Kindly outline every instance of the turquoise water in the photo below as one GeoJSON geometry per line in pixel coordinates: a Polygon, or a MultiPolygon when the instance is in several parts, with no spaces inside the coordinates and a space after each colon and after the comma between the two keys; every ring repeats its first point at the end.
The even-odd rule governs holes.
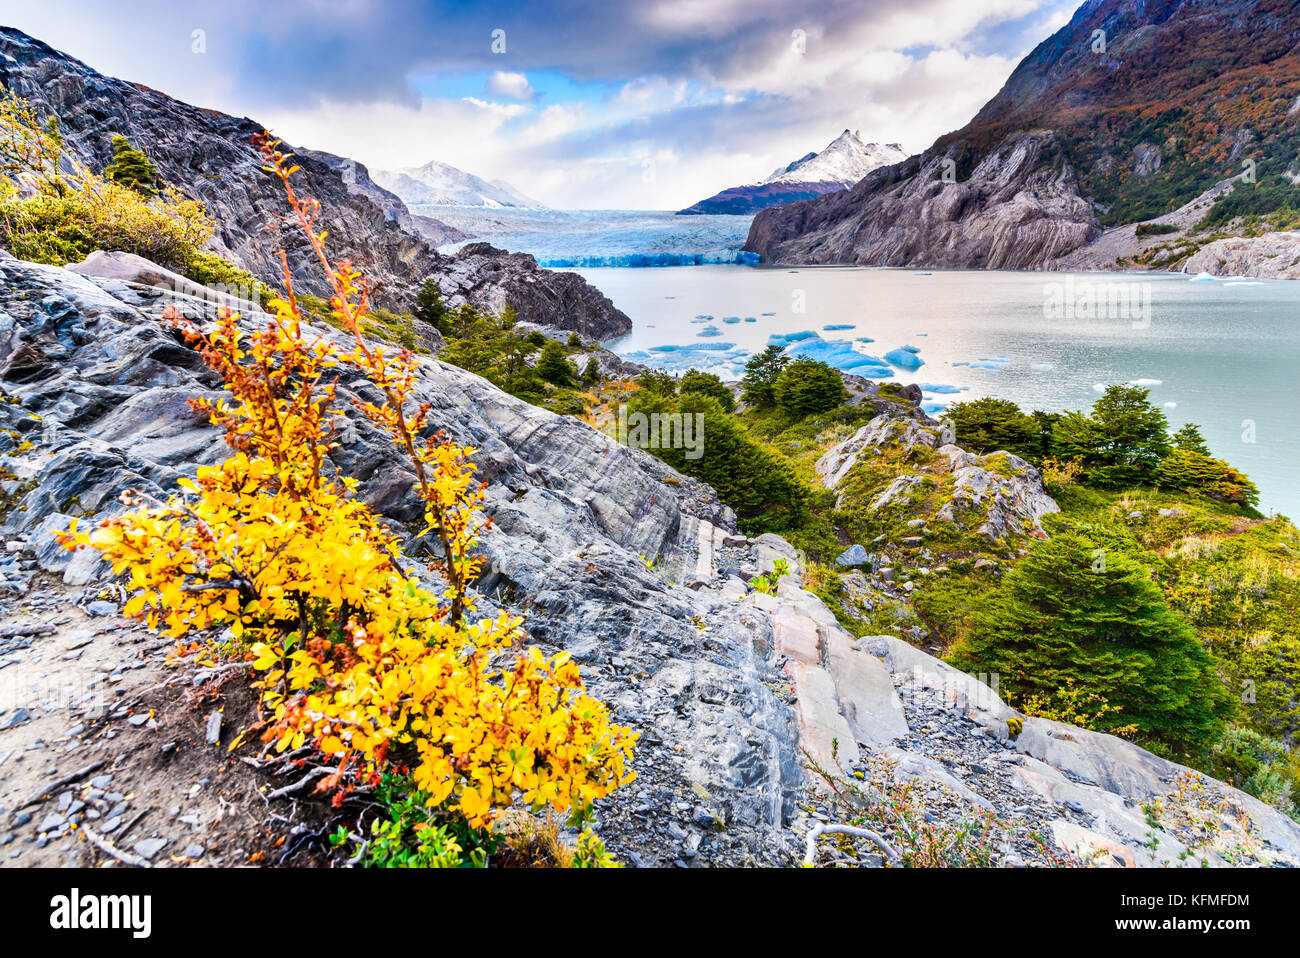
{"type": "Polygon", "coordinates": [[[1103,384],[1141,380],[1175,427],[1189,420],[1200,423],[1214,452],[1248,473],[1261,488],[1262,508],[1300,517],[1300,438],[1294,420],[1300,352],[1300,284],[1277,281],[1197,281],[1175,274],[1082,274],[834,268],[767,269],[735,265],[665,268],[604,268],[579,271],[634,319],[634,330],[608,345],[618,353],[658,367],[679,370],[692,365],[738,379],[745,359],[776,337],[813,331],[813,348],[842,359],[850,349],[881,359],[908,345],[925,364],[914,370],[885,361],[893,381],[926,385],[926,408],[939,414],[948,402],[988,395],[1011,399],[1025,407],[1053,411],[1090,407],[1103,384]],[[661,346],[691,348],[663,352],[661,346]]]}

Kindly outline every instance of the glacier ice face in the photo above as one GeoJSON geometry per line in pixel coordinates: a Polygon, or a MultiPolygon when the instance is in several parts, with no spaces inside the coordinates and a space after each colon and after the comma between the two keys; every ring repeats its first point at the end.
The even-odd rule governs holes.
{"type": "MultiPolygon", "coordinates": [[[[542,267],[561,269],[608,267],[656,267],[698,265],[757,265],[758,256],[743,250],[752,216],[727,215],[678,216],[666,211],[484,209],[478,206],[417,206],[412,211],[423,211],[471,236],[474,241],[485,241],[499,247],[533,255],[542,267]]],[[[454,252],[459,243],[440,247],[440,252],[454,252]]]]}

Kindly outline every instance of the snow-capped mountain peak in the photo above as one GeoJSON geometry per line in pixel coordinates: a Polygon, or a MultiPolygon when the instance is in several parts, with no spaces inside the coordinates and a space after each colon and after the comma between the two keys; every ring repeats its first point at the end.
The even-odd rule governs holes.
{"type": "Polygon", "coordinates": [[[864,143],[858,131],[846,129],[820,152],[809,153],[757,182],[726,189],[679,212],[685,214],[723,213],[728,214],[751,214],[770,206],[800,201],[852,187],[875,169],[903,161],[908,156],[899,144],[864,143]]]}
{"type": "Polygon", "coordinates": [[[897,144],[864,143],[859,132],[846,129],[821,152],[810,153],[785,167],[775,171],[760,183],[837,183],[850,187],[876,168],[903,161],[908,154],[897,144]]]}
{"type": "Polygon", "coordinates": [[[544,209],[544,205],[522,193],[502,180],[489,181],[442,162],[434,160],[421,166],[389,171],[375,171],[371,176],[379,185],[397,195],[409,206],[479,206],[493,208],[510,207],[544,209]]]}

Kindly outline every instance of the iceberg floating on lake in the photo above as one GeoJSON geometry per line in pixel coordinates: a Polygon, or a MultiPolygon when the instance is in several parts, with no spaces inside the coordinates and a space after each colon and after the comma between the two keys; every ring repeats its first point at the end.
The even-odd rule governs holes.
{"type": "Polygon", "coordinates": [[[918,349],[914,347],[905,346],[885,353],[884,358],[891,363],[904,368],[915,369],[925,364],[924,360],[917,355],[918,349]]]}
{"type": "Polygon", "coordinates": [[[867,378],[884,378],[892,376],[893,372],[881,359],[856,350],[851,342],[844,340],[825,340],[814,338],[792,344],[786,351],[786,356],[807,358],[822,362],[837,369],[867,378]]]}
{"type": "Polygon", "coordinates": [[[862,342],[867,343],[876,342],[873,338],[865,336],[860,336],[855,338],[855,342],[862,342]]]}
{"type": "Polygon", "coordinates": [[[945,384],[919,384],[923,392],[928,392],[938,394],[955,394],[966,390],[969,387],[961,387],[945,384]]]}
{"type": "Polygon", "coordinates": [[[1203,272],[1191,278],[1190,282],[1216,282],[1218,278],[1208,273],[1203,272]]]}
{"type": "Polygon", "coordinates": [[[1049,363],[1038,363],[1031,366],[1032,370],[1041,372],[1050,370],[1053,368],[1053,364],[1049,363]]]}
{"type": "Polygon", "coordinates": [[[713,337],[721,335],[722,331],[715,326],[710,326],[700,330],[697,334],[698,337],[713,337]]]}
{"type": "Polygon", "coordinates": [[[1172,401],[1167,401],[1162,404],[1166,408],[1177,408],[1177,403],[1172,401]]]}
{"type": "Polygon", "coordinates": [[[739,317],[724,317],[722,321],[726,324],[737,324],[741,321],[739,317]]]}
{"type": "Polygon", "coordinates": [[[780,334],[775,333],[770,334],[767,345],[771,346],[786,347],[794,343],[812,339],[821,339],[816,331],[801,331],[799,332],[780,334]]]}
{"type": "Polygon", "coordinates": [[[1150,387],[1162,385],[1163,381],[1156,379],[1136,379],[1128,382],[1127,385],[1132,386],[1141,386],[1150,387]]]}
{"type": "Polygon", "coordinates": [[[745,317],[744,322],[749,323],[753,323],[757,322],[756,317],[745,317]]]}
{"type": "Polygon", "coordinates": [[[941,412],[947,409],[949,404],[943,401],[931,401],[927,402],[922,402],[921,407],[922,411],[928,414],[937,412],[941,412]]]}
{"type": "Polygon", "coordinates": [[[848,330],[856,328],[856,324],[830,324],[823,326],[823,330],[828,331],[837,331],[848,330]]]}

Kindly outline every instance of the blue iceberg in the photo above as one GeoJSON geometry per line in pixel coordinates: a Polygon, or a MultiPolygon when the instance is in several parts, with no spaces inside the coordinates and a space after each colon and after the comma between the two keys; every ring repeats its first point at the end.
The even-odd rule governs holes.
{"type": "Polygon", "coordinates": [[[886,353],[884,358],[895,365],[909,369],[916,369],[925,364],[925,360],[921,359],[917,354],[917,348],[905,346],[904,347],[892,350],[886,353]]]}

